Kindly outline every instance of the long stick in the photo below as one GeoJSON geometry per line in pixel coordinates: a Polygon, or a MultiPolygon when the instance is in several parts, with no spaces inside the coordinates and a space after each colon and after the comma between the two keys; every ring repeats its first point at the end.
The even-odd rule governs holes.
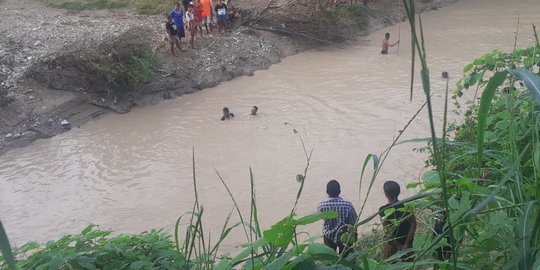
{"type": "MultiPolygon", "coordinates": [[[[400,30],[401,22],[400,20],[398,31],[398,41],[400,41],[400,30]]],[[[400,42],[398,44],[397,52],[397,56],[399,56],[400,42]]]]}
{"type": "MultiPolygon", "coordinates": [[[[397,56],[399,56],[400,42],[401,25],[402,17],[402,11],[401,4],[399,6],[398,8],[400,9],[400,14],[398,28],[398,41],[397,56]]],[[[402,3],[400,2],[402,1],[398,1],[399,3],[402,3]]]]}

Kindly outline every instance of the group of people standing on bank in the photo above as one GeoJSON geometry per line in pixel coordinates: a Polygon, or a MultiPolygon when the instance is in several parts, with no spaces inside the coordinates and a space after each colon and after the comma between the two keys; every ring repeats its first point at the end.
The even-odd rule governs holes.
{"type": "MultiPolygon", "coordinates": [[[[383,186],[384,194],[388,203],[379,208],[379,214],[381,218],[385,233],[385,237],[383,246],[383,254],[385,258],[389,258],[397,252],[411,248],[416,230],[416,220],[415,215],[400,202],[398,198],[400,194],[400,185],[394,181],[386,181],[383,186]]],[[[331,248],[337,251],[345,257],[353,251],[351,246],[347,243],[342,242],[341,236],[348,232],[356,236],[356,229],[354,226],[357,221],[357,214],[352,203],[341,198],[340,196],[341,190],[339,182],[335,180],[327,182],[326,191],[328,198],[320,202],[317,208],[318,212],[334,211],[338,213],[338,217],[324,220],[323,228],[322,230],[324,243],[331,248]]],[[[411,256],[407,253],[401,260],[410,260],[411,256]]]]}
{"type": "Polygon", "coordinates": [[[181,39],[186,37],[186,31],[189,35],[188,48],[194,48],[194,41],[198,33],[202,39],[203,36],[203,26],[207,35],[214,32],[214,26],[217,27],[218,34],[222,32],[224,33],[228,30],[239,9],[233,4],[232,0],[217,0],[217,4],[213,7],[212,0],[182,0],[182,6],[179,1],[175,3],[172,11],[167,16],[167,20],[165,24],[165,28],[167,33],[167,39],[170,45],[172,55],[176,57],[175,48],[182,51],[181,44],[181,39]]]}

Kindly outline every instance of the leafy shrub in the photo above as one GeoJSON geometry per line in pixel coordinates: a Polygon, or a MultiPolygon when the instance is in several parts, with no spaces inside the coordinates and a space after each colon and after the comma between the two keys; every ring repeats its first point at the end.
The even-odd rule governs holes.
{"type": "MultiPolygon", "coordinates": [[[[96,230],[94,225],[90,225],[77,235],[67,235],[58,240],[49,242],[43,245],[33,242],[26,244],[16,251],[16,257],[21,258],[17,262],[17,266],[22,269],[130,269],[183,269],[186,265],[183,255],[174,249],[174,245],[169,236],[155,230],[137,235],[121,235],[110,237],[111,231],[96,230]]],[[[2,257],[0,257],[0,266],[2,266],[2,257]]]]}

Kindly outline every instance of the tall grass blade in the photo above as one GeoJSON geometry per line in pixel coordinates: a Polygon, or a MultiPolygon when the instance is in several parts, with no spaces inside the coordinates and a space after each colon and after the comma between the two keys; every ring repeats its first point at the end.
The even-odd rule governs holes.
{"type": "Polygon", "coordinates": [[[477,139],[478,155],[478,160],[479,170],[483,158],[484,144],[485,130],[490,106],[495,94],[498,87],[501,86],[506,79],[508,73],[503,71],[504,72],[496,72],[492,78],[489,81],[481,97],[480,105],[478,113],[478,135],[477,139]]]}
{"type": "Polygon", "coordinates": [[[403,0],[405,10],[410,23],[411,29],[411,48],[413,48],[412,52],[411,61],[411,71],[410,92],[410,101],[412,101],[413,95],[414,83],[415,63],[416,57],[416,53],[414,49],[415,47],[415,39],[413,38],[415,29],[415,22],[414,5],[414,1],[412,0],[403,0]]]}
{"type": "Polygon", "coordinates": [[[251,207],[250,224],[254,224],[255,232],[257,237],[262,237],[262,235],[259,221],[258,216],[258,212],[256,202],[256,192],[254,180],[254,176],[251,167],[249,168],[250,176],[250,181],[251,203],[251,207]]]}
{"type": "MultiPolygon", "coordinates": [[[[226,183],[222,177],[216,169],[214,167],[214,170],[216,174],[226,189],[232,201],[233,201],[234,207],[236,210],[239,216],[241,223],[243,224],[245,223],[244,220],[243,216],[241,212],[234,196],[226,183]]],[[[247,241],[250,241],[250,239],[249,235],[245,226],[243,226],[243,228],[247,241]]]]}
{"type": "Polygon", "coordinates": [[[535,38],[536,42],[536,47],[540,47],[540,42],[538,36],[538,35],[535,24],[533,23],[532,25],[535,38]]]}
{"type": "Polygon", "coordinates": [[[534,208],[536,201],[531,201],[524,207],[524,211],[522,223],[519,226],[520,247],[519,264],[519,269],[531,269],[533,263],[532,259],[531,248],[531,234],[533,229],[530,222],[531,216],[533,214],[534,208]]]}
{"type": "Polygon", "coordinates": [[[15,259],[13,255],[12,251],[6,232],[3,226],[1,220],[0,223],[0,250],[2,253],[2,255],[7,263],[11,270],[16,270],[17,268],[15,263],[15,259]]]}
{"type": "Polygon", "coordinates": [[[540,76],[539,76],[528,70],[520,69],[509,69],[508,72],[514,76],[522,80],[523,80],[529,91],[531,95],[535,98],[536,102],[540,105],[540,76]]]}
{"type": "Polygon", "coordinates": [[[233,210],[231,210],[228,215],[222,227],[222,229],[220,234],[220,238],[216,244],[214,246],[210,252],[210,254],[214,254],[214,259],[215,259],[217,255],[217,251],[218,251],[221,244],[223,240],[227,237],[231,230],[241,224],[239,223],[231,227],[227,227],[229,222],[232,215],[233,210]]]}
{"type": "Polygon", "coordinates": [[[314,150],[314,146],[308,154],[307,149],[304,142],[302,138],[300,136],[300,139],[306,159],[306,166],[305,166],[303,175],[300,176],[302,177],[297,177],[297,180],[300,180],[300,187],[297,193],[294,205],[289,216],[292,217],[295,211],[304,188],[305,180],[306,177],[309,169],[312,156],[314,150]]]}
{"type": "Polygon", "coordinates": [[[359,191],[359,196],[361,196],[361,190],[363,179],[364,174],[367,167],[371,159],[372,161],[373,159],[373,168],[374,172],[373,172],[367,193],[364,198],[362,206],[358,215],[359,217],[362,214],[368,198],[371,190],[376,179],[376,178],[380,163],[380,161],[379,157],[375,154],[368,154],[365,159],[364,162],[362,169],[360,178],[359,191]]]}

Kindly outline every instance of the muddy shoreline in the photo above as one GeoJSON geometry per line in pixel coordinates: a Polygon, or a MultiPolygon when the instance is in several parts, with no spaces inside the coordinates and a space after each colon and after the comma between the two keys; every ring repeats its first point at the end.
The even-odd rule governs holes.
{"type": "MultiPolygon", "coordinates": [[[[240,76],[251,76],[255,71],[265,69],[287,57],[310,49],[321,48],[328,45],[294,35],[286,35],[277,31],[264,31],[238,23],[230,34],[206,36],[201,40],[196,40],[196,49],[183,52],[179,58],[167,57],[170,53],[162,39],[160,24],[161,16],[146,16],[134,15],[128,11],[88,11],[76,13],[39,6],[27,5],[27,1],[6,0],[0,7],[0,15],[9,19],[0,23],[0,31],[6,38],[0,41],[0,54],[1,86],[12,102],[0,108],[0,155],[14,148],[24,147],[41,138],[48,138],[77,127],[102,115],[113,112],[126,113],[134,106],[146,106],[212,87],[240,76]],[[136,94],[121,99],[93,91],[92,85],[75,85],[62,77],[46,82],[30,75],[32,68],[63,53],[100,44],[125,34],[128,29],[144,29],[145,37],[150,40],[153,48],[161,57],[159,72],[153,81],[143,86],[136,94]],[[39,10],[37,28],[24,23],[32,10],[39,10]],[[69,127],[60,125],[64,119],[70,123],[69,127]]],[[[356,30],[350,37],[361,37],[404,19],[404,13],[388,8],[392,0],[380,0],[369,6],[369,20],[365,26],[356,30]]],[[[424,12],[444,6],[458,0],[435,0],[431,1],[418,1],[418,9],[424,12]]],[[[346,42],[356,42],[352,39],[346,42]]]]}

